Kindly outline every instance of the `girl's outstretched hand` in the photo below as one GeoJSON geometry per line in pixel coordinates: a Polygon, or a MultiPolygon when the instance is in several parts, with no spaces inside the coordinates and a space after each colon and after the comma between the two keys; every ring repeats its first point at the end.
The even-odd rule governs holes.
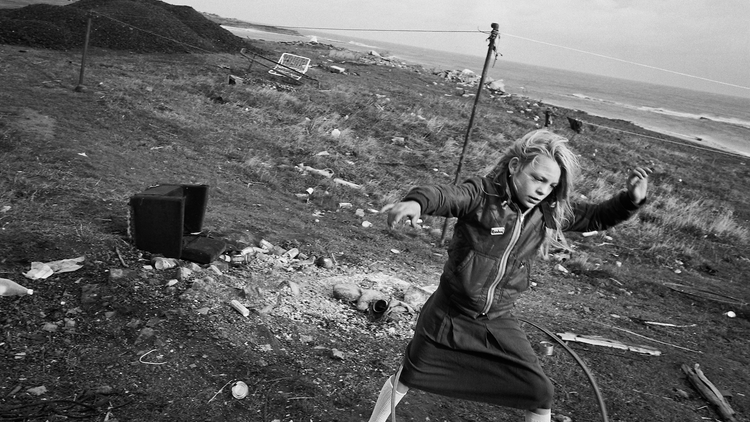
{"type": "Polygon", "coordinates": [[[633,169],[627,179],[626,185],[630,198],[634,204],[639,204],[647,197],[648,177],[652,170],[648,168],[636,167],[638,168],[633,169]]]}
{"type": "Polygon", "coordinates": [[[418,221],[421,214],[421,207],[417,201],[405,201],[394,204],[389,204],[383,207],[380,211],[381,213],[388,212],[387,223],[390,228],[394,228],[396,224],[404,218],[408,219],[413,227],[418,228],[420,227],[418,221]]]}

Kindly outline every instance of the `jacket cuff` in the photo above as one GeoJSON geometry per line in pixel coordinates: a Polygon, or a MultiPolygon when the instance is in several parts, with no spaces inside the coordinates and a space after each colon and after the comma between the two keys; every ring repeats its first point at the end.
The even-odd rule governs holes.
{"type": "Polygon", "coordinates": [[[620,203],[625,209],[629,211],[633,211],[637,210],[641,207],[646,204],[648,198],[647,197],[642,200],[638,203],[636,203],[632,200],[628,191],[624,191],[620,197],[620,203]]]}
{"type": "Polygon", "coordinates": [[[400,201],[415,201],[420,205],[421,209],[421,213],[424,214],[428,203],[427,198],[422,194],[415,192],[410,192],[400,201]]]}

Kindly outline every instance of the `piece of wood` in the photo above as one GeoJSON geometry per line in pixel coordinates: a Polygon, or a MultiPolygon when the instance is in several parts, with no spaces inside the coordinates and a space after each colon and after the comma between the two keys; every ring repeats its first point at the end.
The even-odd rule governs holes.
{"type": "Polygon", "coordinates": [[[669,288],[675,291],[692,296],[721,303],[737,306],[745,306],[749,304],[748,302],[737,298],[716,292],[691,286],[675,283],[662,283],[669,288]],[[686,290],[693,290],[691,292],[686,290]]]}
{"type": "Polygon", "coordinates": [[[299,169],[325,177],[330,178],[333,176],[333,171],[332,171],[328,169],[322,169],[324,170],[314,168],[309,166],[307,166],[301,163],[298,166],[299,169]]]}
{"type": "Polygon", "coordinates": [[[678,325],[669,323],[665,323],[649,321],[644,321],[644,324],[662,326],[666,327],[685,328],[695,327],[696,325],[697,324],[678,325]]]}
{"type": "Polygon", "coordinates": [[[661,355],[661,351],[647,346],[630,345],[617,341],[598,336],[584,336],[575,334],[575,333],[566,332],[564,333],[558,333],[558,335],[562,340],[571,341],[588,344],[625,350],[657,356],[661,355]]]}
{"type": "Polygon", "coordinates": [[[119,260],[123,266],[127,268],[128,266],[121,254],[118,247],[116,245],[115,247],[115,251],[117,255],[119,260]]]}
{"type": "Polygon", "coordinates": [[[699,365],[695,364],[694,368],[690,368],[687,364],[682,364],[681,368],[688,378],[690,382],[701,394],[705,399],[715,406],[717,411],[724,421],[731,422],[737,422],[734,416],[735,412],[726,401],[723,395],[703,373],[700,369],[699,365]]]}
{"type": "Polygon", "coordinates": [[[658,343],[666,345],[688,351],[696,353],[704,353],[701,351],[695,350],[665,342],[648,337],[625,329],[610,325],[594,321],[596,323],[600,325],[621,331],[658,343]]]}
{"type": "Polygon", "coordinates": [[[338,178],[334,178],[333,181],[338,184],[339,184],[355,189],[361,189],[362,187],[363,186],[338,178]]]}

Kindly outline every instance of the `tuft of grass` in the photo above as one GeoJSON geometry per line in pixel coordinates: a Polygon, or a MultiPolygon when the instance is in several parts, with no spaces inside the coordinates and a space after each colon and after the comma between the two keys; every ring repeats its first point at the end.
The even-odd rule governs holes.
{"type": "Polygon", "coordinates": [[[676,194],[664,194],[655,197],[648,208],[644,212],[641,218],[645,220],[655,220],[664,231],[676,230],[700,238],[705,238],[711,236],[723,239],[728,242],[740,242],[746,244],[750,239],[750,231],[736,219],[731,205],[714,200],[705,199],[686,201],[676,194]]]}

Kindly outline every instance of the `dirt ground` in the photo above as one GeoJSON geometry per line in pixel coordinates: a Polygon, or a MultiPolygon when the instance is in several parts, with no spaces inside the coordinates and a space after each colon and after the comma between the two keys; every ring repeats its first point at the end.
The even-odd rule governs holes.
{"type": "MultiPolygon", "coordinates": [[[[177,268],[157,269],[152,255],[135,248],[128,234],[127,198],[166,173],[165,162],[155,160],[147,147],[129,154],[117,139],[96,138],[95,125],[107,125],[109,131],[125,133],[143,122],[117,122],[64,86],[36,77],[33,91],[20,89],[29,82],[18,68],[6,68],[0,77],[6,86],[0,99],[4,182],[16,190],[0,204],[0,278],[11,278],[36,290],[32,297],[0,297],[0,420],[171,421],[366,421],[384,379],[396,370],[418,313],[408,308],[378,322],[351,303],[333,297],[333,285],[347,283],[402,299],[411,288],[435,286],[446,254],[433,235],[412,229],[386,230],[383,216],[363,207],[364,217],[353,209],[331,206],[322,217],[311,203],[259,183],[243,185],[240,201],[235,191],[242,184],[223,182],[213,187],[203,227],[238,247],[257,246],[262,238],[278,248],[238,265],[195,266],[182,260],[177,268]],[[33,262],[46,262],[84,256],[83,268],[39,280],[24,279],[33,262]],[[97,122],[91,126],[66,120],[66,106],[97,122]],[[235,399],[230,388],[239,380],[250,388],[246,398],[235,399]],[[251,311],[246,318],[228,304],[237,299],[251,311]],[[74,184],[61,196],[48,187],[69,181],[74,184]],[[45,208],[44,220],[32,221],[22,216],[39,212],[34,207],[45,208]],[[103,156],[97,164],[81,161],[84,153],[103,156]],[[130,167],[136,158],[145,167],[135,176],[130,167]],[[295,247],[304,255],[293,259],[282,255],[295,247]],[[331,269],[315,264],[320,257],[331,258],[331,269]]],[[[689,271],[678,264],[656,265],[625,244],[599,236],[572,236],[577,249],[597,254],[612,268],[616,259],[642,266],[642,278],[629,280],[612,277],[618,269],[580,274],[558,272],[553,261],[539,264],[532,275],[534,287],[519,301],[517,315],[556,333],[575,332],[657,349],[659,356],[574,342],[568,343],[594,375],[612,421],[687,421],[720,420],[716,410],[690,385],[680,366],[698,364],[727,396],[740,422],[750,420],[748,307],[736,305],[736,297],[746,297],[746,278],[696,266],[689,271]],[[706,291],[726,293],[708,297],[706,291]]],[[[594,392],[581,367],[559,345],[550,356],[539,354],[556,387],[555,420],[602,421],[594,392]]],[[[398,407],[398,421],[521,421],[522,412],[412,391],[398,407]]],[[[195,164],[187,160],[169,168],[172,178],[188,180],[198,164],[213,168],[221,180],[221,162],[195,164]]],[[[550,338],[530,324],[524,324],[534,345],[550,338]]],[[[379,78],[402,78],[386,68],[361,67],[379,78]]],[[[748,258],[739,251],[724,263],[745,269],[748,258]]],[[[41,73],[47,52],[26,61],[41,73]]]]}

